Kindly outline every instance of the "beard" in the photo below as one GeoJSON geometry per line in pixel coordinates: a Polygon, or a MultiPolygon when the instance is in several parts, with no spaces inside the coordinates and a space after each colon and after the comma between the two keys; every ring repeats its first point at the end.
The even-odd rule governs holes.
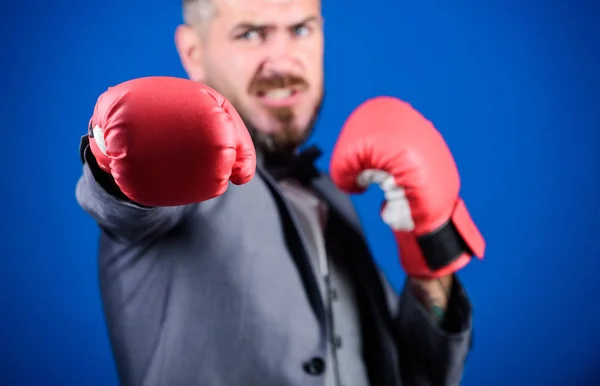
{"type": "MultiPolygon", "coordinates": [[[[293,154],[299,146],[303,144],[312,134],[317,119],[321,110],[324,97],[322,89],[314,108],[311,117],[305,127],[299,127],[296,123],[294,110],[290,107],[271,108],[269,112],[271,115],[281,126],[276,132],[266,132],[255,126],[251,123],[251,119],[240,111],[240,114],[250,134],[257,151],[267,156],[288,156],[293,154]]],[[[290,75],[277,75],[266,78],[255,76],[248,87],[248,92],[252,95],[262,95],[271,90],[276,89],[293,87],[298,90],[304,90],[308,87],[308,83],[303,78],[290,75]]]]}
{"type": "Polygon", "coordinates": [[[272,109],[271,114],[281,125],[280,129],[275,132],[269,133],[262,131],[250,123],[249,119],[242,118],[247,127],[256,149],[260,152],[270,155],[290,155],[309,138],[312,134],[321,109],[323,97],[321,96],[316,105],[309,121],[305,127],[300,127],[295,124],[294,118],[295,118],[293,110],[287,107],[272,109]]]}

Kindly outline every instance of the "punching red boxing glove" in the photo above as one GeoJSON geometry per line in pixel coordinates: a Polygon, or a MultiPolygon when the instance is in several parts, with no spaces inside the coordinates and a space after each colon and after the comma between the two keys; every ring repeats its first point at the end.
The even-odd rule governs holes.
{"type": "Polygon", "coordinates": [[[173,206],[201,202],[218,196],[226,190],[229,181],[235,184],[245,184],[253,178],[256,165],[255,150],[249,134],[238,113],[226,99],[214,90],[202,84],[186,79],[167,77],[147,77],[128,81],[110,88],[98,98],[89,126],[90,147],[101,168],[111,174],[122,192],[133,201],[146,206],[173,206]]]}
{"type": "Polygon", "coordinates": [[[360,193],[374,182],[384,190],[386,200],[381,211],[382,219],[392,228],[399,248],[401,264],[409,276],[429,279],[443,276],[457,271],[467,265],[473,255],[483,259],[485,241],[470,216],[459,194],[460,186],[459,174],[454,160],[443,138],[430,122],[408,104],[400,100],[389,97],[379,97],[367,101],[357,108],[346,121],[332,155],[330,171],[334,183],[342,190],[348,193],[360,193]]]}

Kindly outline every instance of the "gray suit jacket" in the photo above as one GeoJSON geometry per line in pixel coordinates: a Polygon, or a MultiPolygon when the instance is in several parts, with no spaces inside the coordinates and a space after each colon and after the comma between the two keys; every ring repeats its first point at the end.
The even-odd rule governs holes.
{"type": "MultiPolygon", "coordinates": [[[[223,196],[202,203],[177,207],[146,208],[126,201],[110,188],[110,177],[98,168],[84,138],[81,148],[84,167],[76,191],[77,201],[97,222],[101,230],[99,253],[100,286],[108,330],[120,380],[122,385],[176,386],[321,386],[328,332],[323,301],[306,252],[306,242],[286,202],[269,174],[260,168],[255,179],[243,186],[231,185],[223,196]]],[[[313,182],[313,187],[329,205],[332,213],[327,230],[329,243],[347,258],[349,270],[359,297],[365,361],[371,386],[430,385],[459,385],[471,337],[471,307],[460,284],[456,281],[450,300],[448,329],[442,330],[434,323],[409,289],[405,288],[400,296],[391,293],[388,285],[374,263],[362,233],[358,218],[348,197],[337,190],[324,174],[313,182]]]]}

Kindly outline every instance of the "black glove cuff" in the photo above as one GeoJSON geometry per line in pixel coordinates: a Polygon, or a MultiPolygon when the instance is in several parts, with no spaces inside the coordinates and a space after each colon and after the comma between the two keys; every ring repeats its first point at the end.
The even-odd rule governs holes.
{"type": "Polygon", "coordinates": [[[436,230],[426,235],[417,237],[417,241],[420,247],[428,267],[433,271],[438,270],[449,265],[457,259],[464,253],[471,251],[451,220],[449,221],[436,230]]]}
{"type": "Polygon", "coordinates": [[[80,148],[80,156],[83,164],[87,164],[95,180],[100,186],[105,191],[112,196],[122,201],[130,203],[140,207],[148,208],[131,200],[130,200],[119,188],[111,174],[102,169],[99,165],[90,148],[89,141],[89,137],[86,135],[81,137],[80,148]]]}

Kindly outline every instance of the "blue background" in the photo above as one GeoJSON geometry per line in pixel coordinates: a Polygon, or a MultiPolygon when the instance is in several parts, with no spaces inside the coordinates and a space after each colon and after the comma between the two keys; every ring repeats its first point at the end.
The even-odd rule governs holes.
{"type": "MultiPolygon", "coordinates": [[[[600,385],[599,280],[600,265],[598,180],[599,174],[600,27],[598,5],[582,0],[573,3],[523,0],[395,1],[328,0],[324,6],[326,21],[326,106],[313,140],[327,151],[320,165],[326,169],[329,153],[345,116],[365,98],[380,94],[394,95],[410,101],[437,125],[453,150],[463,178],[463,196],[489,244],[486,260],[473,263],[461,274],[475,307],[475,345],[467,366],[463,385],[600,385]]],[[[184,75],[173,42],[173,32],[180,19],[179,1],[128,1],[61,2],[53,1],[5,2],[0,10],[2,41],[1,159],[3,175],[0,244],[0,385],[111,386],[117,382],[104,325],[96,275],[97,228],[75,201],[74,190],[81,168],[78,156],[79,136],[84,133],[96,99],[109,85],[146,75],[184,75]]],[[[377,258],[397,287],[403,280],[391,234],[377,216],[381,194],[374,189],[355,199],[377,258]]]]}

